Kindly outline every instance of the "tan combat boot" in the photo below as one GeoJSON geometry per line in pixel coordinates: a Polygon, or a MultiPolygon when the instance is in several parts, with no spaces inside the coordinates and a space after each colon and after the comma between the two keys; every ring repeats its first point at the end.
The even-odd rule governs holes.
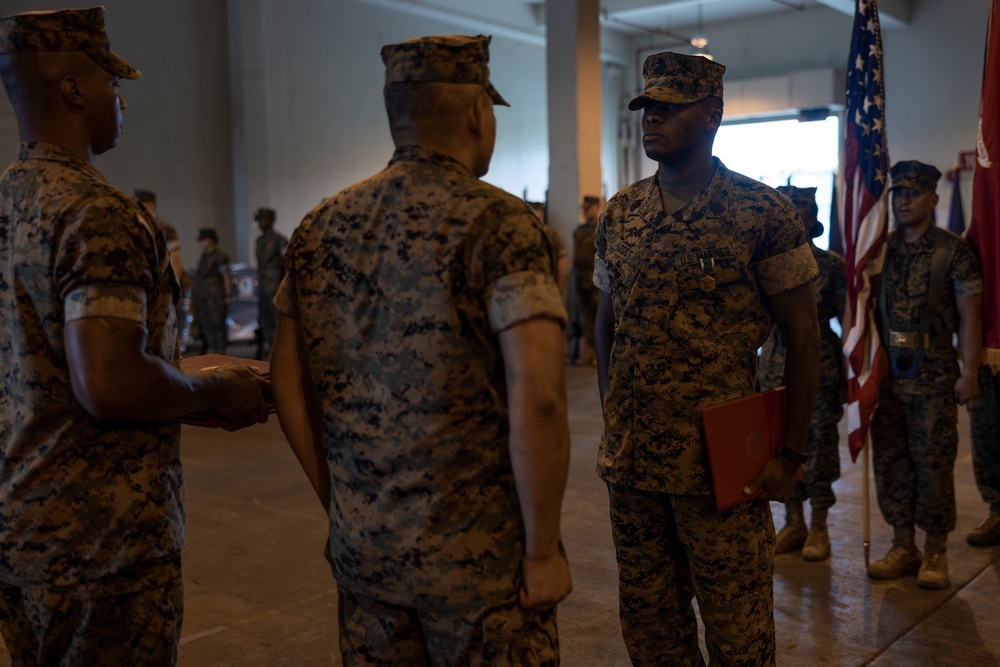
{"type": "Polygon", "coordinates": [[[786,504],[786,524],[778,534],[776,540],[775,553],[780,554],[792,552],[801,549],[806,540],[808,532],[804,519],[802,502],[789,500],[786,504]]]}
{"type": "Polygon", "coordinates": [[[871,563],[868,568],[868,575],[875,579],[889,579],[896,578],[904,574],[917,572],[921,564],[921,557],[915,547],[893,546],[883,559],[871,563]]]}
{"type": "Polygon", "coordinates": [[[813,509],[812,516],[807,538],[802,549],[802,560],[817,562],[826,560],[830,555],[830,542],[827,527],[827,509],[813,509]]]}
{"type": "Polygon", "coordinates": [[[935,590],[943,589],[949,585],[948,565],[945,551],[938,552],[929,552],[925,554],[923,561],[920,566],[917,578],[917,582],[920,587],[935,590]]]}
{"type": "Polygon", "coordinates": [[[1000,544],[1000,512],[991,511],[985,519],[974,529],[967,534],[967,541],[970,545],[979,546],[991,546],[1000,544]]]}

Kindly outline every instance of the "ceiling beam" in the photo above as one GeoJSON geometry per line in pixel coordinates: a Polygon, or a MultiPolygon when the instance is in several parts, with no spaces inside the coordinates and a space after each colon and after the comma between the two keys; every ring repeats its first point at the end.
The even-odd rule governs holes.
{"type": "MultiPolygon", "coordinates": [[[[879,24],[888,28],[906,27],[910,23],[913,13],[913,0],[878,0],[879,24]]],[[[820,4],[854,17],[856,0],[815,0],[820,4]]]]}

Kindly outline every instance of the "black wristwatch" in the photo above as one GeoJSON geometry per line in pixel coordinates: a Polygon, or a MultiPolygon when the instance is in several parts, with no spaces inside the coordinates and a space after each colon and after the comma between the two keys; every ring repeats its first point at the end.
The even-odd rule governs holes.
{"type": "Polygon", "coordinates": [[[808,454],[801,453],[788,447],[783,443],[778,450],[776,456],[780,456],[796,464],[805,464],[809,458],[808,454]]]}

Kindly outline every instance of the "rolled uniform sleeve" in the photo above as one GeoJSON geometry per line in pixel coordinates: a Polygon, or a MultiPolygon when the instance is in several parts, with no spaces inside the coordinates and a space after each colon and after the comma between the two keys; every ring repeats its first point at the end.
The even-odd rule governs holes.
{"type": "Polygon", "coordinates": [[[965,239],[959,238],[949,275],[953,281],[953,287],[956,298],[964,298],[983,293],[984,287],[978,258],[965,239]]]}
{"type": "Polygon", "coordinates": [[[763,240],[754,256],[755,273],[761,290],[767,297],[790,290],[810,282],[819,275],[819,270],[811,249],[805,237],[805,230],[794,207],[788,201],[776,201],[776,214],[766,227],[763,240]]]}
{"type": "Polygon", "coordinates": [[[564,329],[568,319],[555,277],[555,253],[539,221],[528,211],[504,217],[495,232],[490,235],[483,248],[484,267],[486,288],[485,303],[491,328],[498,333],[524,321],[536,318],[555,319],[564,329]]]}
{"type": "Polygon", "coordinates": [[[64,303],[66,322],[91,317],[115,317],[144,324],[146,320],[147,296],[157,285],[156,266],[150,263],[150,257],[156,257],[155,232],[149,222],[141,213],[131,210],[127,203],[117,198],[107,197],[90,203],[77,214],[61,239],[55,262],[55,276],[57,287],[64,303]]]}
{"type": "Polygon", "coordinates": [[[784,292],[807,283],[818,275],[818,268],[809,246],[805,244],[794,249],[769,258],[756,264],[756,270],[758,282],[764,294],[768,296],[784,292]]]}

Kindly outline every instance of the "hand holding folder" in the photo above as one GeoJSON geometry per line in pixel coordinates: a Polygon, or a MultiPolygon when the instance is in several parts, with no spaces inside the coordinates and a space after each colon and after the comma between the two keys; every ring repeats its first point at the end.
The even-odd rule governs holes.
{"type": "Polygon", "coordinates": [[[702,409],[702,419],[706,444],[718,509],[722,510],[764,494],[765,490],[762,486],[753,495],[744,495],[743,488],[760,473],[767,462],[775,456],[786,436],[787,416],[787,402],[784,386],[775,389],[753,394],[702,409]]]}
{"type": "MultiPolygon", "coordinates": [[[[232,364],[248,367],[263,378],[269,378],[269,362],[217,354],[207,354],[181,359],[180,366],[182,371],[214,370],[221,366],[232,364]]],[[[227,427],[231,422],[214,413],[208,411],[192,413],[181,417],[181,422],[190,425],[214,428],[227,427]]],[[[265,395],[269,412],[273,414],[276,410],[273,396],[265,395]]]]}

